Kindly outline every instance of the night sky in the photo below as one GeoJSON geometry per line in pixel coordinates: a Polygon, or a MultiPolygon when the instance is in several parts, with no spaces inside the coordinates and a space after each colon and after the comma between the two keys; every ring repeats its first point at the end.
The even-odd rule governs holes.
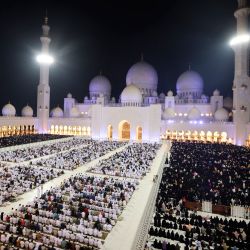
{"type": "Polygon", "coordinates": [[[36,95],[39,78],[39,67],[35,60],[35,56],[39,53],[41,44],[39,38],[42,32],[41,28],[46,7],[48,10],[49,24],[51,28],[51,52],[57,61],[50,69],[51,108],[58,104],[63,108],[63,99],[69,91],[80,103],[88,93],[88,87],[90,80],[101,71],[110,79],[112,86],[112,96],[118,97],[125,86],[126,73],[133,64],[140,60],[140,53],[144,53],[144,60],[154,66],[158,73],[159,80],[158,93],[166,93],[170,89],[175,90],[176,80],[181,73],[187,70],[190,62],[193,70],[198,71],[203,77],[205,84],[205,94],[211,95],[215,88],[219,88],[224,96],[232,95],[231,89],[233,80],[234,60],[233,52],[228,45],[228,40],[234,35],[236,24],[233,14],[237,6],[237,0],[214,0],[130,1],[110,1],[106,0],[76,1],[34,1],[30,2],[22,1],[5,1],[5,4],[1,3],[0,16],[1,40],[0,52],[1,56],[0,81],[1,86],[0,95],[0,108],[10,100],[20,114],[21,108],[28,103],[36,110],[36,95]]]}

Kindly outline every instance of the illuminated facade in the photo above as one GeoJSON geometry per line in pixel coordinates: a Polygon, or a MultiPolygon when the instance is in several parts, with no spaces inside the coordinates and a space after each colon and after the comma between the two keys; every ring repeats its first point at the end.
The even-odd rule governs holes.
{"type": "Polygon", "coordinates": [[[28,106],[23,108],[21,117],[17,117],[15,107],[9,103],[3,107],[0,119],[0,135],[5,136],[14,134],[43,133],[81,135],[98,139],[157,141],[161,139],[194,140],[225,142],[231,142],[240,145],[249,144],[250,126],[250,85],[248,73],[248,49],[250,37],[247,33],[248,25],[247,21],[249,12],[246,0],[238,0],[238,8],[235,13],[237,24],[237,35],[230,43],[235,53],[235,74],[233,88],[233,99],[223,97],[218,90],[214,90],[211,96],[204,94],[204,81],[200,74],[190,69],[180,75],[176,83],[176,94],[170,90],[166,93],[157,94],[158,76],[153,66],[149,64],[142,59],[130,68],[126,76],[126,85],[118,100],[111,96],[111,84],[108,78],[101,74],[93,78],[89,85],[89,96],[84,97],[83,102],[79,103],[70,93],[64,98],[64,108],[56,107],[50,110],[49,66],[53,62],[53,58],[49,55],[49,46],[50,42],[48,21],[47,17],[42,27],[43,31],[41,38],[42,47],[41,54],[37,59],[40,64],[40,79],[37,91],[37,116],[34,118],[32,108],[28,106]]]}

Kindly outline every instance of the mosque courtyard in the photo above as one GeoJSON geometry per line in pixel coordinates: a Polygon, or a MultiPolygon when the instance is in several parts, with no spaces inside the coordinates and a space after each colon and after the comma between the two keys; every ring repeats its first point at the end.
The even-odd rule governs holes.
{"type": "MultiPolygon", "coordinates": [[[[74,221],[71,225],[83,224],[83,228],[94,228],[95,233],[86,231],[67,229],[69,234],[64,238],[76,246],[88,248],[115,249],[134,249],[140,236],[142,229],[143,225],[152,215],[160,178],[155,177],[161,174],[170,145],[165,144],[100,141],[95,141],[81,137],[68,137],[57,139],[3,148],[0,152],[1,166],[1,199],[0,212],[15,217],[23,218],[21,214],[16,215],[15,210],[23,211],[23,207],[29,207],[39,202],[43,195],[52,193],[57,194],[65,183],[76,176],[80,178],[95,178],[99,181],[104,179],[124,185],[126,197],[121,201],[118,195],[119,189],[107,198],[103,194],[101,189],[98,196],[96,191],[91,199],[87,198],[92,192],[82,190],[86,197],[82,205],[88,208],[89,216],[82,218],[78,222],[74,221]],[[104,170],[98,172],[110,159],[125,168],[115,172],[111,168],[107,174],[104,170]],[[140,163],[137,168],[132,169],[131,162],[140,163]],[[47,175],[52,172],[52,177],[43,179],[42,175],[47,175]],[[96,221],[101,221],[99,230],[96,229],[96,221]],[[99,200],[98,204],[93,205],[93,200],[99,200]],[[125,234],[127,238],[126,242],[122,241],[125,234]],[[131,161],[126,162],[126,154],[131,161]],[[38,176],[36,179],[32,178],[32,174],[38,176]],[[143,162],[142,155],[146,154],[143,162]],[[132,184],[134,188],[128,188],[132,184]],[[82,237],[77,238],[81,233],[82,237]],[[150,154],[150,159],[146,156],[150,154]],[[105,218],[109,219],[105,223],[105,218]]],[[[36,241],[32,237],[32,244],[48,246],[52,244],[51,235],[58,235],[61,225],[48,220],[42,222],[43,227],[32,231],[37,233],[36,241]],[[54,228],[50,232],[45,228],[50,226],[54,228]],[[38,238],[47,237],[48,242],[38,238]]],[[[64,204],[72,204],[68,201],[76,197],[75,186],[63,194],[67,194],[68,200],[64,200],[64,204]]],[[[53,246],[61,249],[60,242],[53,241],[53,246]]],[[[22,237],[27,241],[31,239],[29,234],[22,237]]],[[[89,187],[94,184],[84,183],[89,187]]],[[[30,220],[36,222],[35,217],[30,220]]],[[[28,209],[30,214],[34,212],[28,209]]],[[[139,244],[145,244],[144,240],[139,244]]]]}
{"type": "Polygon", "coordinates": [[[249,149],[232,145],[195,142],[162,141],[158,143],[94,140],[84,137],[54,136],[33,135],[23,137],[23,144],[19,143],[22,138],[11,137],[3,139],[4,144],[13,146],[4,147],[1,140],[0,157],[0,249],[103,249],[108,250],[123,249],[164,249],[167,245],[171,249],[194,249],[201,244],[204,249],[211,249],[222,244],[236,245],[238,249],[246,249],[249,232],[249,201],[248,197],[249,171],[242,166],[249,164],[249,149]],[[227,167],[216,173],[222,166],[220,162],[222,158],[227,167]],[[203,227],[205,231],[212,229],[210,236],[200,232],[203,227]],[[227,210],[215,211],[222,207],[230,210],[231,205],[231,217],[227,210]],[[231,152],[227,158],[220,153],[223,148],[226,155],[231,152]],[[210,176],[214,182],[209,191],[210,176]],[[200,180],[204,182],[209,181],[207,185],[200,186],[200,180]],[[212,204],[211,210],[202,206],[212,204]],[[237,214],[232,213],[235,205],[237,214]],[[219,224],[226,228],[221,231],[219,224]],[[217,185],[222,186],[219,191],[217,185]],[[231,177],[232,172],[236,177],[231,177]],[[198,166],[201,162],[204,166],[198,166]],[[194,231],[199,237],[195,236],[194,231]]]}

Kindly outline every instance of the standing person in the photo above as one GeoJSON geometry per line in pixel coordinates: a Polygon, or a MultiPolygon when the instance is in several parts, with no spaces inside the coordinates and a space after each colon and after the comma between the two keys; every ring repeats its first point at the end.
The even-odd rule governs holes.
{"type": "Polygon", "coordinates": [[[43,193],[43,185],[42,183],[40,187],[41,189],[41,194],[40,195],[44,194],[43,193]]]}
{"type": "Polygon", "coordinates": [[[41,192],[41,187],[39,186],[37,189],[37,197],[40,198],[41,197],[41,193],[40,190],[41,192]]]}

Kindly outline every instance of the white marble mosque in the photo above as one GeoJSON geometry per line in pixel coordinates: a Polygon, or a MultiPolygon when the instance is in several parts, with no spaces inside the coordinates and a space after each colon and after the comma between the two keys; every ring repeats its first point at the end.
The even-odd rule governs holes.
{"type": "MultiPolygon", "coordinates": [[[[82,102],[78,102],[70,92],[64,99],[64,107],[50,107],[49,69],[51,62],[49,55],[49,45],[51,41],[47,17],[42,27],[43,33],[40,39],[42,44],[40,63],[40,80],[37,92],[37,111],[35,116],[32,107],[26,106],[22,109],[20,117],[16,115],[16,109],[10,102],[2,108],[2,115],[0,119],[0,136],[27,133],[44,133],[82,135],[97,139],[159,141],[160,139],[197,140],[227,142],[243,145],[249,144],[250,134],[250,87],[248,57],[249,46],[248,21],[249,9],[245,0],[240,0],[235,15],[237,22],[237,33],[231,44],[235,54],[235,75],[232,88],[233,94],[233,100],[229,97],[224,98],[218,89],[214,90],[211,96],[204,93],[204,81],[201,75],[193,69],[187,70],[178,77],[175,90],[168,90],[164,93],[157,93],[158,77],[156,69],[151,65],[143,60],[136,63],[128,70],[126,77],[126,84],[118,100],[111,96],[112,85],[108,78],[101,74],[94,77],[89,84],[89,96],[85,96],[82,102]]],[[[52,97],[57,93],[52,93],[52,97]]]]}

